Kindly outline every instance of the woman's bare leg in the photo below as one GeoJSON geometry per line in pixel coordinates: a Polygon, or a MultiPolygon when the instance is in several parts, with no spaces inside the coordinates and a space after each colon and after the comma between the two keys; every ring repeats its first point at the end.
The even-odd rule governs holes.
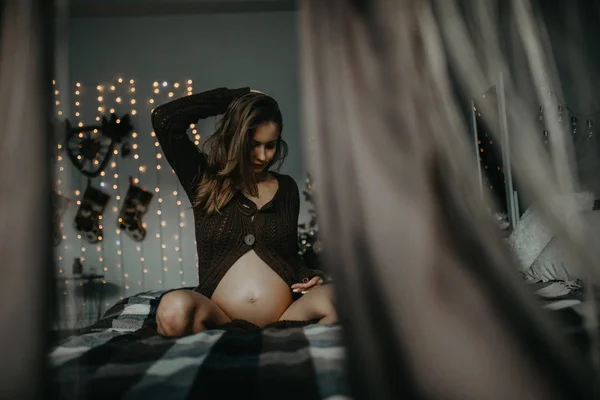
{"type": "Polygon", "coordinates": [[[158,333],[165,336],[183,336],[200,332],[206,330],[206,326],[226,324],[225,323],[232,321],[215,303],[205,296],[197,292],[189,290],[178,290],[167,293],[163,296],[158,307],[156,318],[158,333]]]}
{"type": "Polygon", "coordinates": [[[296,321],[305,321],[318,320],[320,324],[332,324],[338,322],[338,316],[335,308],[334,293],[333,285],[330,284],[318,287],[309,291],[299,299],[290,305],[280,318],[281,321],[285,320],[296,321]]]}

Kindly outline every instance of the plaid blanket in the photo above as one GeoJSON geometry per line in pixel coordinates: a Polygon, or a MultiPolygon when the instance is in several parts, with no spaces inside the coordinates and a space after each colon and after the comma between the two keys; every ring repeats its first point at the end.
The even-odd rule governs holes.
{"type": "Polygon", "coordinates": [[[182,338],[164,338],[156,333],[155,315],[160,296],[167,291],[153,291],[126,298],[111,308],[100,321],[76,335],[62,341],[51,351],[50,358],[58,398],[69,399],[181,399],[254,399],[340,399],[349,398],[346,374],[344,368],[345,354],[341,342],[341,328],[337,326],[312,325],[292,328],[245,331],[212,330],[182,338]]]}

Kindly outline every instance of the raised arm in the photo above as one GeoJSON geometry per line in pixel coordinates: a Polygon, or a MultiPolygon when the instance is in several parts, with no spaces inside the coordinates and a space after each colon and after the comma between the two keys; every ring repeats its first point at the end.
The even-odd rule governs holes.
{"type": "Polygon", "coordinates": [[[204,162],[204,156],[199,149],[190,139],[186,133],[191,123],[195,123],[199,120],[224,113],[231,102],[236,98],[249,92],[250,88],[233,89],[220,88],[180,98],[160,106],[155,109],[152,114],[152,124],[159,143],[167,160],[175,172],[192,203],[195,199],[195,188],[196,178],[203,172],[204,162]]]}

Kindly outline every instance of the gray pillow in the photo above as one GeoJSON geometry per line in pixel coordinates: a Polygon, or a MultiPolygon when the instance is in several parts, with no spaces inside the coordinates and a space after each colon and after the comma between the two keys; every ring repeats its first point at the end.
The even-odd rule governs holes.
{"type": "MultiPolygon", "coordinates": [[[[530,279],[540,279],[544,281],[555,280],[561,280],[568,281],[580,278],[579,274],[573,269],[573,263],[569,262],[563,249],[561,233],[557,232],[543,221],[537,206],[533,204],[524,214],[513,231],[508,241],[519,264],[522,272],[530,279]]],[[[587,247],[600,245],[599,241],[594,241],[593,236],[600,227],[600,218],[595,215],[600,215],[599,211],[591,211],[594,203],[594,194],[585,192],[563,197],[556,203],[565,205],[569,202],[574,202],[574,210],[585,213],[584,217],[585,227],[585,236],[591,235],[590,243],[587,247]]]]}

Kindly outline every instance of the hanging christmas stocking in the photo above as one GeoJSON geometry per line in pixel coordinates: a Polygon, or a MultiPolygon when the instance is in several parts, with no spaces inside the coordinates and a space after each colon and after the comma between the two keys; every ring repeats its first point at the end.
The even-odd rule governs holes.
{"type": "Polygon", "coordinates": [[[53,244],[55,248],[60,244],[62,240],[61,221],[62,217],[66,211],[70,204],[70,200],[67,198],[53,191],[53,202],[54,218],[53,223],[54,227],[53,240],[53,244]]]}
{"type": "Polygon", "coordinates": [[[74,221],[74,227],[83,238],[88,242],[93,244],[100,241],[102,237],[102,229],[100,229],[100,218],[111,196],[105,193],[100,190],[93,187],[88,183],[87,187],[74,221]]]}
{"type": "Polygon", "coordinates": [[[143,226],[142,219],[143,215],[147,212],[149,205],[153,197],[153,194],[134,184],[132,179],[130,176],[130,185],[118,218],[117,226],[135,241],[143,241],[146,235],[146,230],[143,226]]]}

